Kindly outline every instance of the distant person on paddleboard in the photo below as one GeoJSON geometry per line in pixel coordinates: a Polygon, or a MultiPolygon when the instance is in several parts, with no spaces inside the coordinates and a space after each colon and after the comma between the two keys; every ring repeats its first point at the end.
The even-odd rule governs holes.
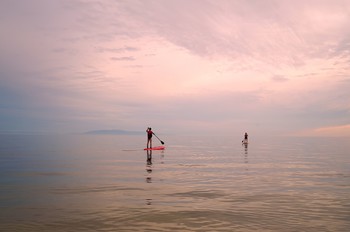
{"type": "Polygon", "coordinates": [[[149,126],[146,131],[147,133],[147,148],[149,148],[149,144],[151,149],[152,147],[152,137],[153,133],[151,128],[149,126]]]}
{"type": "Polygon", "coordinates": [[[247,144],[248,142],[248,136],[247,131],[244,135],[244,141],[243,139],[242,143],[247,144]]]}

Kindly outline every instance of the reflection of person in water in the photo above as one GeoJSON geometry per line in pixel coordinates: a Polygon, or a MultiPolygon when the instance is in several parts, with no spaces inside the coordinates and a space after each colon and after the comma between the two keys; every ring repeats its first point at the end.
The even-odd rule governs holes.
{"type": "MultiPolygon", "coordinates": [[[[244,154],[243,155],[244,159],[244,163],[247,164],[248,164],[248,143],[242,143],[242,146],[244,146],[244,154]]],[[[248,171],[248,166],[246,166],[246,171],[248,171]]]]}
{"type": "MultiPolygon", "coordinates": [[[[147,150],[147,159],[146,161],[147,167],[146,169],[147,173],[151,174],[152,172],[152,150],[147,150]]],[[[149,176],[146,177],[146,182],[149,183],[153,182],[152,181],[152,178],[149,176]]]]}
{"type": "Polygon", "coordinates": [[[147,167],[150,167],[152,164],[152,150],[147,150],[147,167]]]}

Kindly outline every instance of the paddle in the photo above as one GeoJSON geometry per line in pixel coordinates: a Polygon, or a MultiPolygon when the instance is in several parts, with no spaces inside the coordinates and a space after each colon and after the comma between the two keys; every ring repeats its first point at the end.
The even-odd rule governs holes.
{"type": "Polygon", "coordinates": [[[160,140],[156,134],[154,133],[153,133],[157,139],[161,142],[162,145],[164,145],[164,142],[160,140]]]}

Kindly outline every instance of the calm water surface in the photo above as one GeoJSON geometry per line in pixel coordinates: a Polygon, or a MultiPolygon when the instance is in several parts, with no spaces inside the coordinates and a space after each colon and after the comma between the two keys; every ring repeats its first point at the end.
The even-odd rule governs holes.
{"type": "Polygon", "coordinates": [[[165,151],[155,151],[148,153],[142,149],[146,141],[145,137],[135,136],[72,135],[62,136],[19,135],[0,135],[0,231],[318,231],[350,231],[350,139],[320,138],[289,138],[251,139],[249,146],[241,146],[241,138],[217,137],[189,137],[161,136],[167,147],[165,151]]]}

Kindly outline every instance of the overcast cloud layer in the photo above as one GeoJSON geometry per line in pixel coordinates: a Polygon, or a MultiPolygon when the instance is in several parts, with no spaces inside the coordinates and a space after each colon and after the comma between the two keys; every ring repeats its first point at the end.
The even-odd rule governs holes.
{"type": "Polygon", "coordinates": [[[350,2],[346,0],[289,1],[177,0],[118,1],[38,0],[27,1],[13,0],[2,0],[0,4],[0,132],[81,132],[99,129],[143,130],[149,126],[162,133],[214,133],[240,135],[247,131],[252,134],[340,135],[350,136],[350,2]]]}

